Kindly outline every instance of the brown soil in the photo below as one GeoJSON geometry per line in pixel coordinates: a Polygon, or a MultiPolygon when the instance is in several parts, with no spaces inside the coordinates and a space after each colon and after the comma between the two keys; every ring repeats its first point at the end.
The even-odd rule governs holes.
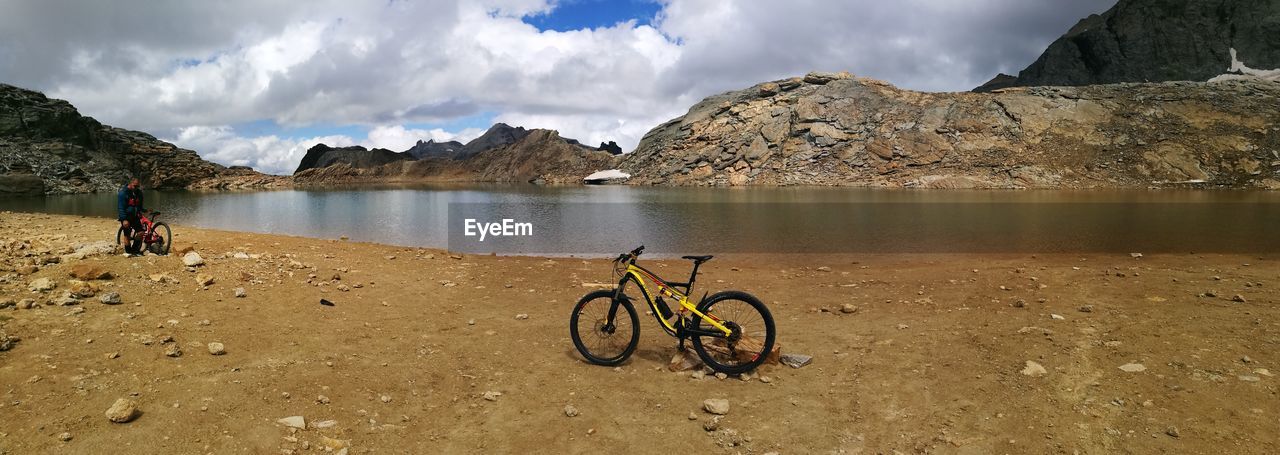
{"type": "MultiPolygon", "coordinates": [[[[770,381],[691,377],[665,370],[675,344],[643,317],[640,350],[620,369],[588,365],[576,354],[567,332],[568,311],[590,283],[608,281],[610,267],[602,260],[451,256],[441,251],[338,241],[176,227],[177,243],[194,246],[207,262],[194,274],[176,257],[102,255],[0,274],[0,300],[37,298],[38,308],[0,310],[0,331],[21,339],[0,355],[0,453],[316,453],[348,446],[351,453],[768,453],[1216,453],[1269,453],[1280,441],[1280,376],[1280,309],[1276,291],[1280,266],[1271,258],[1205,255],[1095,256],[725,256],[704,265],[703,289],[744,289],[768,303],[779,326],[783,351],[814,355],[814,364],[798,369],[773,364],[760,370],[770,381]],[[72,265],[98,264],[117,276],[95,284],[122,295],[123,305],[104,305],[92,296],[73,306],[44,305],[66,290],[72,265]],[[129,423],[113,423],[103,414],[119,398],[134,399],[141,413],[129,423]],[[727,397],[732,409],[710,433],[702,401],[727,397]],[[334,419],[333,427],[294,431],[275,421],[297,414],[312,423],[334,419]],[[47,276],[59,284],[52,292],[32,293],[28,283],[47,276]],[[180,357],[166,357],[166,335],[184,352],[180,357]],[[1044,366],[1042,376],[1023,375],[1028,360],[1044,366]],[[226,355],[210,355],[209,342],[224,343],[226,355]],[[151,274],[168,274],[179,283],[155,283],[151,274]],[[1125,373],[1119,366],[1139,362],[1146,371],[1125,373]],[[197,273],[215,277],[208,288],[196,284],[197,273]],[[580,416],[566,417],[566,404],[578,408],[580,416]],[[235,259],[237,250],[258,258],[235,259]],[[248,297],[232,297],[243,286],[248,297]]],[[[72,244],[109,238],[116,224],[107,219],[6,213],[0,215],[0,267],[13,270],[69,251],[72,244]]],[[[655,271],[682,279],[685,261],[650,261],[655,271]]]]}

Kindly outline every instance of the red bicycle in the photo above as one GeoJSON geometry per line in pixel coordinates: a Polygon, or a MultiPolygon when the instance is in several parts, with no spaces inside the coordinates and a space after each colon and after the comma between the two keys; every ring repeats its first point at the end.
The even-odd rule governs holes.
{"type": "MultiPolygon", "coordinates": [[[[157,222],[153,220],[162,213],[153,211],[138,215],[142,225],[141,232],[135,231],[134,235],[140,235],[144,246],[139,251],[148,251],[157,255],[166,255],[170,253],[172,235],[170,228],[165,222],[157,222]]],[[[125,246],[129,240],[125,234],[125,230],[122,225],[117,232],[116,241],[117,245],[125,246]]]]}

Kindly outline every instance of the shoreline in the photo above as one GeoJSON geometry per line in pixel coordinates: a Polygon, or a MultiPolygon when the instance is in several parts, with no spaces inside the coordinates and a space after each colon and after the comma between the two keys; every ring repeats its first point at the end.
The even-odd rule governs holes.
{"type": "MultiPolygon", "coordinates": [[[[814,355],[814,363],[799,369],[766,364],[754,380],[722,379],[666,369],[676,346],[642,313],[640,348],[619,369],[587,365],[574,350],[566,326],[573,302],[609,277],[608,260],[466,255],[457,260],[442,250],[175,226],[175,246],[192,245],[206,263],[191,272],[175,257],[99,255],[42,264],[36,271],[0,271],[0,298],[36,299],[35,309],[0,308],[0,331],[19,340],[0,354],[0,382],[7,383],[0,410],[10,424],[0,444],[16,452],[90,452],[108,447],[154,452],[315,452],[328,446],[372,453],[599,451],[620,446],[687,452],[972,451],[1207,452],[1230,440],[1241,453],[1264,453],[1280,441],[1273,431],[1280,407],[1272,398],[1280,357],[1268,344],[1280,339],[1279,263],[1249,255],[832,255],[759,258],[731,253],[703,265],[695,293],[738,288],[760,297],[775,315],[783,352],[814,355]],[[45,305],[75,287],[68,273],[80,264],[112,272],[112,279],[88,281],[98,291],[72,305],[45,305]],[[110,423],[102,414],[119,397],[136,401],[142,414],[127,424],[110,423]],[[728,398],[733,410],[717,420],[700,408],[706,398],[728,398]],[[28,286],[44,277],[57,283],[53,291],[31,292],[28,286]],[[301,415],[308,427],[291,430],[276,420],[301,415]],[[98,297],[116,291],[124,303],[105,306],[98,297]],[[224,343],[226,354],[210,355],[209,342],[224,343]],[[1146,371],[1126,372],[1119,366],[1142,363],[1146,371]],[[566,405],[581,411],[575,418],[564,415],[566,405]],[[164,354],[172,345],[183,352],[176,358],[164,354]],[[1045,370],[1026,374],[1029,360],[1045,370]]],[[[7,212],[0,219],[0,266],[9,267],[62,256],[114,227],[113,219],[7,212]]],[[[673,280],[688,275],[687,260],[641,261],[673,280]]]]}

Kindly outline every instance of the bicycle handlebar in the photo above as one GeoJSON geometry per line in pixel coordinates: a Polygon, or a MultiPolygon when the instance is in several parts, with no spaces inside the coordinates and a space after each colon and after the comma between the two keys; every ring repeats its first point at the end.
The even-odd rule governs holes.
{"type": "Polygon", "coordinates": [[[621,254],[612,262],[616,262],[614,263],[625,261],[629,259],[633,260],[639,256],[643,251],[645,247],[642,245],[637,248],[629,253],[625,253],[621,254]]]}

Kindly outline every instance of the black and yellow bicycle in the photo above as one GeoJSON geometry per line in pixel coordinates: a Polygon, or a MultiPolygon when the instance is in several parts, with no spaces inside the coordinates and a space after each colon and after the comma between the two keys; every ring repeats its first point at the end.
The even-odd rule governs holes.
{"type": "Polygon", "coordinates": [[[638,316],[631,300],[636,293],[643,296],[665,332],[679,340],[679,349],[683,351],[685,339],[689,339],[701,360],[713,370],[727,374],[739,374],[749,372],[765,361],[773,347],[776,336],[774,321],[767,307],[756,297],[742,291],[725,291],[705,296],[695,304],[689,299],[699,266],[713,256],[683,256],[694,264],[687,283],[667,282],[635,262],[645,247],[641,246],[631,252],[623,254],[613,261],[614,275],[619,279],[616,289],[590,292],[575,305],[570,321],[571,337],[578,351],[591,363],[610,366],[621,364],[633,353],[639,342],[638,316]],[[678,301],[678,311],[673,311],[664,300],[664,296],[678,301]]]}

